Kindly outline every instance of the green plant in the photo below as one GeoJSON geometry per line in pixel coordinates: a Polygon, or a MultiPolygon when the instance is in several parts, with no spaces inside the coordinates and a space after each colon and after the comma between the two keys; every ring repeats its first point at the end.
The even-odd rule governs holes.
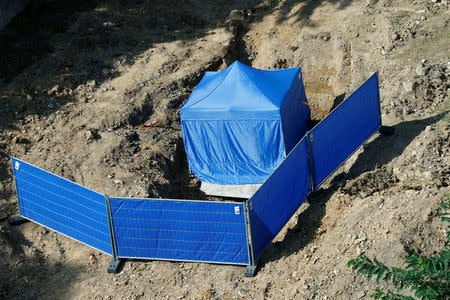
{"type": "MultiPolygon", "coordinates": [[[[356,270],[358,275],[366,275],[370,281],[375,275],[377,284],[381,280],[387,282],[391,281],[398,291],[394,292],[390,290],[384,291],[378,289],[370,296],[375,299],[390,299],[394,300],[401,299],[406,299],[411,300],[415,298],[399,294],[403,289],[407,288],[414,292],[415,296],[422,299],[449,299],[450,295],[449,276],[450,252],[449,242],[450,240],[450,232],[447,230],[447,242],[443,249],[437,255],[428,257],[415,254],[415,253],[405,259],[406,265],[405,269],[387,266],[375,258],[372,260],[364,255],[360,255],[356,258],[349,261],[348,266],[356,270]]],[[[447,212],[440,215],[443,222],[450,222],[450,214],[448,211],[450,209],[450,194],[445,194],[446,201],[440,204],[447,212]]]]}

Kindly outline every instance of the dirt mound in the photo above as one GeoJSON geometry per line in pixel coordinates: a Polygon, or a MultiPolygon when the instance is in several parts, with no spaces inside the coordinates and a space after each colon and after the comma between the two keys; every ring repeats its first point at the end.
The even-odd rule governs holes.
{"type": "MultiPolygon", "coordinates": [[[[198,181],[189,175],[181,135],[178,111],[205,71],[223,69],[236,59],[263,69],[301,66],[309,102],[329,112],[375,71],[379,72],[383,124],[395,126],[394,136],[375,136],[342,166],[317,197],[304,204],[263,255],[257,278],[243,278],[243,267],[187,263],[155,262],[128,262],[121,274],[114,276],[105,273],[109,257],[32,223],[17,228],[8,227],[0,217],[0,268],[0,295],[6,298],[115,298],[119,299],[178,298],[253,298],[354,299],[364,297],[374,285],[366,282],[346,267],[347,260],[362,252],[391,264],[399,266],[412,250],[430,255],[441,248],[445,237],[443,225],[436,216],[443,193],[449,190],[449,66],[448,62],[449,14],[447,1],[417,1],[410,3],[394,0],[366,1],[180,1],[86,1],[69,11],[55,11],[54,16],[64,17],[64,26],[59,30],[44,26],[34,27],[32,34],[16,29],[17,35],[2,51],[2,65],[17,66],[0,74],[0,210],[6,216],[17,213],[17,203],[8,155],[13,155],[86,186],[110,195],[127,196],[208,199],[198,189],[198,181]],[[139,125],[147,121],[158,121],[154,127],[144,128],[139,125]],[[17,52],[28,44],[30,51],[17,52]]],[[[313,119],[320,120],[324,115],[314,110],[313,119]]]]}

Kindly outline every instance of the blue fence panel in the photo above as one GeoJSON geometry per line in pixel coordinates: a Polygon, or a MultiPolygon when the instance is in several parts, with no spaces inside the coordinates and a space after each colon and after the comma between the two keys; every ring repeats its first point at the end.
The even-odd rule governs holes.
{"type": "Polygon", "coordinates": [[[13,157],[12,160],[17,190],[20,212],[21,216],[47,227],[76,240],[112,255],[111,243],[105,196],[88,189],[63,178],[26,163],[13,157]]]}
{"type": "Polygon", "coordinates": [[[303,138],[267,180],[249,200],[249,214],[251,233],[251,240],[253,252],[253,256],[255,260],[259,257],[266,247],[280,231],[300,206],[307,196],[310,190],[310,178],[308,162],[308,146],[306,138],[303,138]]]}
{"type": "Polygon", "coordinates": [[[110,198],[114,232],[117,246],[118,257],[127,258],[141,258],[171,260],[179,260],[237,264],[245,264],[249,263],[244,207],[242,203],[195,201],[123,198],[110,198]]]}
{"type": "Polygon", "coordinates": [[[337,108],[311,130],[310,134],[312,151],[311,155],[313,170],[313,180],[315,189],[330,175],[381,126],[381,121],[377,73],[375,73],[347,99],[340,104],[337,108]]]}

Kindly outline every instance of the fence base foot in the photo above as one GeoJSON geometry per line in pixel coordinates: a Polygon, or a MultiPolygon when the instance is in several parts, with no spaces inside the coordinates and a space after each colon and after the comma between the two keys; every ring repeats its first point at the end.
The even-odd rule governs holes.
{"type": "Polygon", "coordinates": [[[116,274],[119,272],[120,272],[123,261],[123,259],[117,258],[113,258],[108,266],[107,273],[111,273],[116,274]]]}
{"type": "Polygon", "coordinates": [[[247,265],[245,270],[244,275],[246,277],[255,277],[255,276],[257,272],[257,265],[247,265]]]}
{"type": "Polygon", "coordinates": [[[391,126],[382,126],[379,128],[379,132],[380,134],[389,136],[393,134],[395,130],[395,128],[391,126]]]}
{"type": "Polygon", "coordinates": [[[24,223],[29,222],[29,220],[22,217],[23,216],[17,215],[19,216],[13,216],[9,218],[8,219],[7,221],[9,225],[14,226],[20,225],[24,223]]]}

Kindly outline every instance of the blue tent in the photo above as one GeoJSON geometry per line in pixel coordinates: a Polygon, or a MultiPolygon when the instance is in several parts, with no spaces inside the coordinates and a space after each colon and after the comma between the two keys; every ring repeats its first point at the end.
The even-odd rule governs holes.
{"type": "Polygon", "coordinates": [[[180,111],[182,134],[189,165],[193,173],[203,182],[226,185],[262,183],[271,174],[310,127],[310,109],[297,99],[306,100],[300,67],[281,70],[261,70],[250,67],[236,61],[223,71],[215,72],[207,72],[192,93],[180,111]]]}

